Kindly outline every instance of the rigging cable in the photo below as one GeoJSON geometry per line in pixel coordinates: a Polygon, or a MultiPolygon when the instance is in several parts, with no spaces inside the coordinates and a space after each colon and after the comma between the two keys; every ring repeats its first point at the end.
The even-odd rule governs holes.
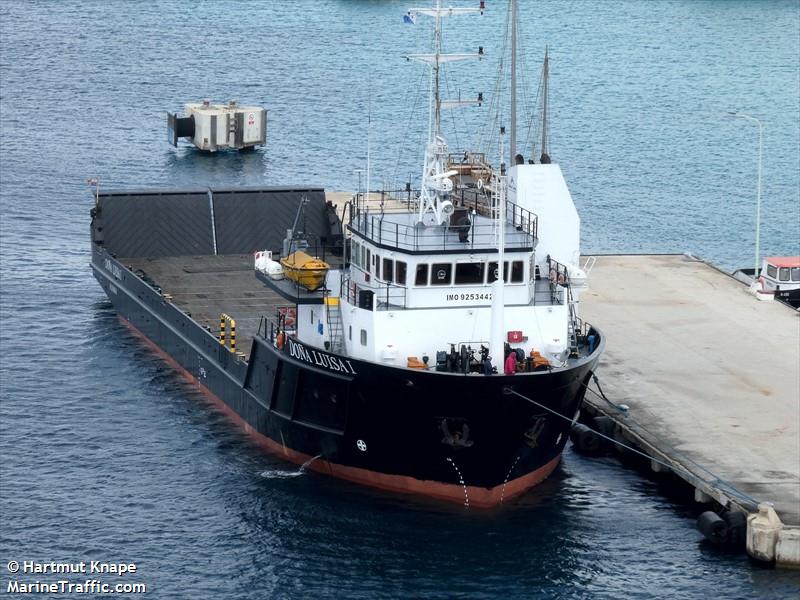
{"type": "Polygon", "coordinates": [[[493,88],[492,95],[488,111],[489,119],[484,126],[478,133],[478,137],[474,146],[488,157],[494,146],[495,138],[499,129],[501,97],[502,96],[504,79],[504,69],[507,51],[509,51],[509,37],[510,9],[506,14],[503,40],[499,56],[498,71],[493,88]]]}

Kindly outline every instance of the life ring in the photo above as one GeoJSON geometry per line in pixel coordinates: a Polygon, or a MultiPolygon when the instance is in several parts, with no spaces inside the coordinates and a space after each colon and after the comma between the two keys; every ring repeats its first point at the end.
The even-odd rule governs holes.
{"type": "Polygon", "coordinates": [[[282,350],[284,346],[285,340],[285,334],[282,330],[277,334],[276,339],[276,347],[280,350],[282,350]]]}

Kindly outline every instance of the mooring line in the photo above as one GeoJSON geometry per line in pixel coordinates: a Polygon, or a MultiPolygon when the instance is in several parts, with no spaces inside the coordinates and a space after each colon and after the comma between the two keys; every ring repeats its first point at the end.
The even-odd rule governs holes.
{"type": "MultiPolygon", "coordinates": [[[[684,462],[689,463],[706,474],[710,478],[700,480],[709,484],[718,484],[740,499],[750,502],[756,507],[759,501],[743,492],[737,489],[727,482],[721,479],[714,473],[704,466],[698,463],[692,458],[681,453],[671,444],[665,440],[661,440],[637,420],[629,414],[629,406],[622,404],[617,404],[607,398],[600,386],[599,379],[595,373],[592,377],[600,392],[599,393],[589,388],[587,384],[582,384],[586,389],[602,399],[615,408],[622,412],[626,420],[637,427],[640,430],[639,435],[645,434],[651,438],[650,441],[657,440],[665,445],[670,453],[678,457],[684,462]]],[[[601,436],[599,432],[594,432],[601,436]]]]}
{"type": "MultiPolygon", "coordinates": [[[[713,477],[711,481],[700,478],[699,479],[708,485],[719,484],[733,495],[756,506],[758,501],[735,488],[730,484],[724,481],[707,469],[697,464],[689,458],[677,453],[680,458],[684,458],[713,477]]],[[[586,426],[587,429],[596,435],[632,452],[674,471],[677,466],[668,463],[610,437],[590,427],[586,426]]],[[[523,395],[509,387],[506,387],[506,393],[513,394],[565,420],[572,422],[572,419],[534,400],[523,395]]],[[[692,478],[696,477],[682,465],[677,465],[678,468],[682,470],[692,478]]]]}
{"type": "Polygon", "coordinates": [[[608,399],[604,393],[600,385],[599,380],[596,374],[592,374],[592,379],[598,387],[599,393],[596,391],[588,387],[588,383],[582,383],[581,385],[586,388],[586,390],[591,392],[606,402],[613,407],[627,416],[628,415],[629,407],[626,405],[621,404],[617,404],[608,399]]]}

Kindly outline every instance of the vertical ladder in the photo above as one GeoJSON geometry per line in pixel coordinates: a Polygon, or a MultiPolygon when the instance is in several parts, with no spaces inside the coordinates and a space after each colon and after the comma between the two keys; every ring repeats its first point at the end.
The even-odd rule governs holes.
{"type": "Polygon", "coordinates": [[[343,325],[341,316],[340,301],[339,297],[333,297],[326,294],[324,300],[326,308],[326,315],[328,327],[328,333],[330,345],[330,351],[336,353],[341,353],[343,350],[343,325]]]}
{"type": "Polygon", "coordinates": [[[571,288],[568,284],[566,287],[569,313],[568,326],[569,354],[570,357],[578,357],[578,335],[577,318],[575,305],[576,303],[571,292],[571,288]]]}

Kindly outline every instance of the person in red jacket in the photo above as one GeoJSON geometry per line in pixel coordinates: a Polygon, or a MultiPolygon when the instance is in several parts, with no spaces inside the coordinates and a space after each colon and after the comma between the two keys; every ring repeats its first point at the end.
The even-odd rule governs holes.
{"type": "Polygon", "coordinates": [[[515,374],[516,370],[516,362],[517,356],[515,351],[511,350],[508,354],[505,360],[504,369],[504,373],[507,375],[511,375],[515,374]]]}

